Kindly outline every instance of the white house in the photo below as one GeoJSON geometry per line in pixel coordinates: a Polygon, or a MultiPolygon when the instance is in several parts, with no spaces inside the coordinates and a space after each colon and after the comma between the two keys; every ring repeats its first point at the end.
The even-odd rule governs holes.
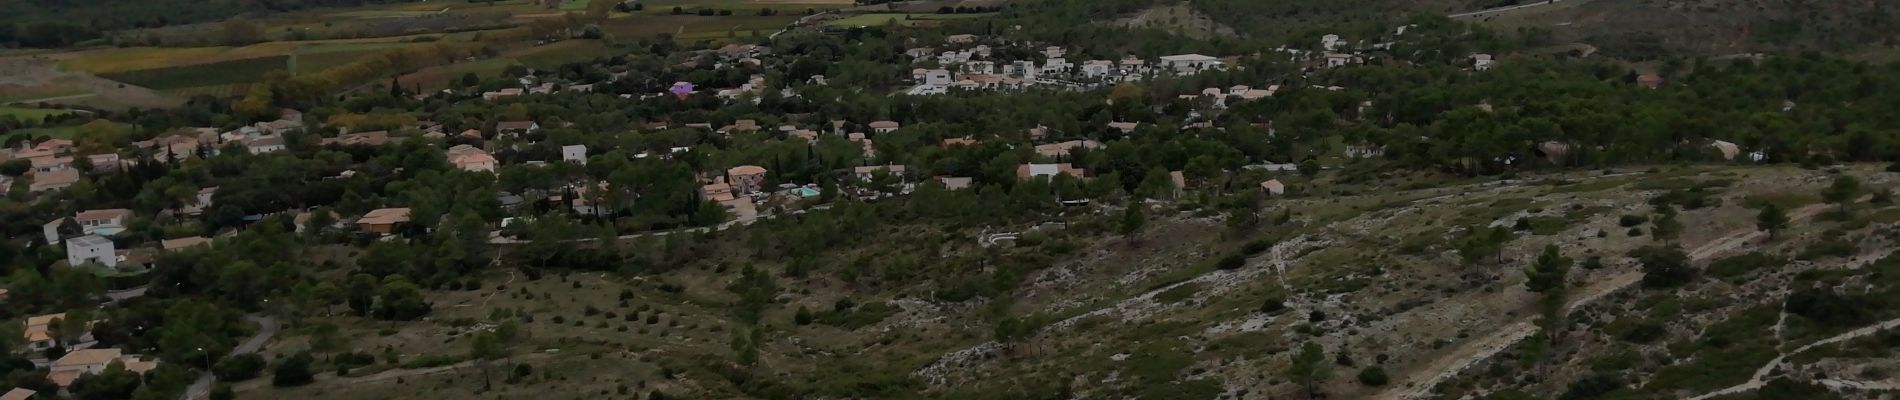
{"type": "Polygon", "coordinates": [[[115,253],[116,249],[110,240],[100,236],[92,235],[87,235],[66,240],[67,258],[70,265],[75,267],[89,263],[95,263],[109,267],[116,267],[118,260],[115,253]]]}
{"type": "Polygon", "coordinates": [[[569,162],[577,163],[582,165],[586,165],[587,149],[585,145],[568,145],[562,147],[561,151],[563,160],[569,162]]]}
{"type": "Polygon", "coordinates": [[[1356,56],[1350,54],[1334,53],[1329,53],[1325,55],[1325,64],[1327,68],[1336,68],[1358,63],[1362,61],[1356,56]]]}
{"type": "Polygon", "coordinates": [[[1224,63],[1216,57],[1197,54],[1187,54],[1185,55],[1179,55],[1165,56],[1161,57],[1160,66],[1181,73],[1194,73],[1221,68],[1224,63]]]}
{"type": "Polygon", "coordinates": [[[1473,59],[1473,69],[1480,71],[1485,71],[1489,69],[1493,66],[1495,61],[1492,55],[1488,54],[1474,54],[1470,57],[1473,59]]]}
{"type": "Polygon", "coordinates": [[[1050,58],[1041,68],[1041,72],[1045,74],[1057,74],[1067,72],[1073,65],[1068,62],[1063,58],[1050,58]]]}
{"type": "Polygon", "coordinates": [[[246,146],[249,152],[253,154],[265,154],[285,150],[284,139],[280,136],[267,136],[253,139],[246,142],[246,146]]]}
{"type": "Polygon", "coordinates": [[[1042,54],[1049,58],[1061,58],[1065,56],[1066,52],[1064,48],[1059,46],[1047,46],[1042,52],[1042,54]]]}
{"type": "Polygon", "coordinates": [[[952,81],[952,75],[947,69],[932,69],[925,71],[923,81],[924,85],[931,85],[942,86],[949,85],[952,81]]]}
{"type": "Polygon", "coordinates": [[[988,61],[973,61],[963,65],[963,71],[967,73],[976,74],[983,74],[985,75],[994,74],[996,70],[994,62],[988,61]]]}
{"type": "Polygon", "coordinates": [[[1081,67],[1081,74],[1086,77],[1093,78],[1107,77],[1114,68],[1113,61],[1103,60],[1090,60],[1084,62],[1081,67]]]}
{"type": "Polygon", "coordinates": [[[1339,35],[1333,34],[1327,34],[1322,37],[1321,42],[1321,46],[1325,52],[1336,51],[1344,42],[1339,35]]]}

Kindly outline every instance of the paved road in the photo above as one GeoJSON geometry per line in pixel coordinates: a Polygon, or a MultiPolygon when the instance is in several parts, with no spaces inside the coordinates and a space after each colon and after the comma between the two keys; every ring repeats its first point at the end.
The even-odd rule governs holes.
{"type": "Polygon", "coordinates": [[[1553,4],[1562,0],[1547,0],[1533,3],[1523,4],[1512,6],[1489,9],[1477,11],[1461,13],[1449,14],[1448,17],[1453,18],[1458,18],[1482,15],[1486,14],[1507,12],[1522,9],[1553,4]]]}
{"type": "MultiPolygon", "coordinates": [[[[247,354],[255,352],[274,335],[279,331],[279,324],[273,319],[255,314],[245,315],[246,319],[259,326],[258,332],[234,348],[231,355],[247,354]]],[[[207,397],[214,378],[213,374],[207,372],[201,376],[181,395],[180,400],[193,400],[207,397]]]]}

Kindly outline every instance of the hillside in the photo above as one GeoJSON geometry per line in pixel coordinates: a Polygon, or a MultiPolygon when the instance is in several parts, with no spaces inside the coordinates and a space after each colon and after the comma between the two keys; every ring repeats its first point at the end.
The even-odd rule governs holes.
{"type": "MultiPolygon", "coordinates": [[[[1637,171],[1589,171],[1411,189],[1417,184],[1313,182],[1310,195],[1272,202],[1260,227],[1158,210],[1154,225],[1130,241],[1101,230],[1111,215],[1070,217],[1070,228],[1050,230],[997,249],[977,245],[978,231],[927,232],[905,222],[864,232],[859,246],[820,254],[871,256],[869,275],[899,274],[897,263],[917,262],[918,273],[963,264],[1024,277],[1021,287],[991,294],[955,295],[962,271],[914,285],[870,285],[850,279],[853,262],[813,269],[740,256],[757,241],[742,229],[692,241],[700,257],[655,280],[593,273],[559,273],[534,279],[517,272],[494,272],[471,290],[430,293],[439,313],[428,322],[389,324],[336,316],[315,324],[343,329],[317,337],[296,334],[286,343],[326,342],[332,347],[428,358],[468,347],[468,321],[515,314],[528,335],[520,347],[538,349],[501,364],[445,359],[382,374],[379,366],[288,392],[253,383],[238,388],[245,397],[363,399],[447,394],[513,397],[535,393],[607,395],[654,390],[697,398],[801,393],[825,397],[1034,398],[1279,398],[1303,391],[1288,365],[1305,344],[1320,344],[1330,376],[1312,381],[1313,389],[1343,398],[1407,398],[1404,393],[1493,394],[1494,398],[1544,398],[1626,385],[1621,396],[1694,395],[1745,383],[1775,347],[1785,351],[1793,369],[1765,377],[1796,385],[1880,384],[1891,342],[1872,339],[1803,347],[1846,331],[1899,317],[1888,309],[1860,308],[1839,316],[1840,308],[1899,291],[1889,229],[1900,216],[1890,199],[1854,207],[1860,218],[1846,223],[1821,214],[1835,208],[1812,196],[1833,179],[1825,170],[1714,167],[1637,171]],[[1525,291],[1525,270],[1547,245],[1573,261],[1564,328],[1547,338],[1535,329],[1540,294],[1525,291]],[[771,277],[775,296],[747,345],[732,305],[745,302],[718,275],[735,264],[771,277]],[[1639,248],[1680,245],[1692,269],[1686,281],[1652,285],[1657,278],[1639,248]],[[1770,203],[1788,208],[1792,225],[1772,241],[1755,228],[1755,209],[1770,203]],[[1494,255],[1465,256],[1474,230],[1488,225],[1509,233],[1494,255]],[[774,375],[752,375],[725,362],[751,351],[774,375]],[[1651,204],[1660,198],[1680,211],[1666,227],[1651,204]],[[1222,258],[1237,251],[1245,262],[1225,266],[1222,258]],[[1681,232],[1657,239],[1670,226],[1681,232]]],[[[1853,168],[1872,188],[1900,183],[1895,174],[1853,168]]],[[[659,244],[630,242],[625,252],[659,244]]]]}

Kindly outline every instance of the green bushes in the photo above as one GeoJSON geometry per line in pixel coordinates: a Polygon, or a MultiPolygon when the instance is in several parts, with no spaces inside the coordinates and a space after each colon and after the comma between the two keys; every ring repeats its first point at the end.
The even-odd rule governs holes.
{"type": "Polygon", "coordinates": [[[1370,366],[1361,370],[1357,377],[1358,381],[1363,385],[1371,387],[1376,387],[1383,386],[1389,383],[1389,377],[1384,369],[1378,366],[1370,366]]]}

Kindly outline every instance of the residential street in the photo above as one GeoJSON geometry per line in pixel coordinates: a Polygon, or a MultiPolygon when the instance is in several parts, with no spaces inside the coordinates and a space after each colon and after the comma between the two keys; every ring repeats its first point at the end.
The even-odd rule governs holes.
{"type": "MultiPolygon", "coordinates": [[[[234,348],[231,355],[245,354],[255,352],[261,348],[263,344],[278,332],[279,328],[277,321],[268,317],[255,314],[249,314],[244,317],[259,326],[258,332],[234,348]]],[[[215,376],[207,371],[201,376],[185,391],[179,400],[191,400],[205,398],[208,394],[215,376]]]]}

